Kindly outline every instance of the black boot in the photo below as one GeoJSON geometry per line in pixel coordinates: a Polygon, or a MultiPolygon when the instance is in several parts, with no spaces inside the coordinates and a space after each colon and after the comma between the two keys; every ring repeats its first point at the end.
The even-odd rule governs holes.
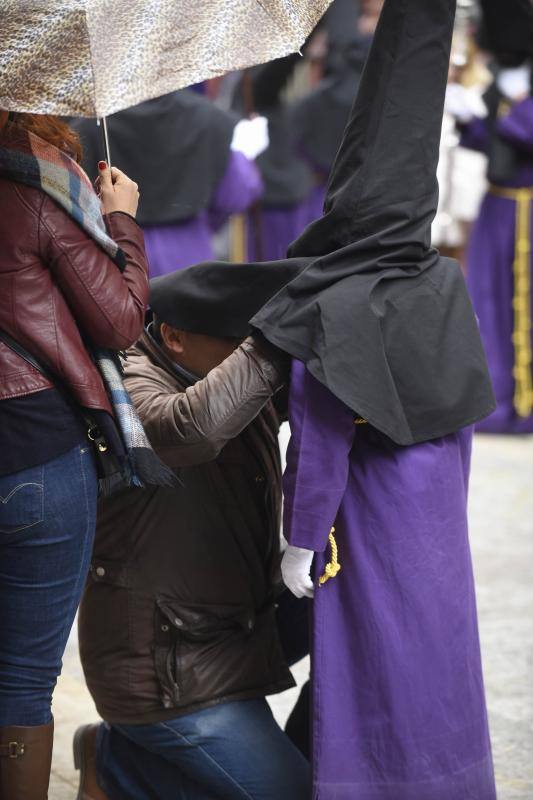
{"type": "Polygon", "coordinates": [[[98,785],[96,767],[96,735],[100,724],[92,724],[79,727],[75,734],[73,744],[74,762],[76,770],[80,770],[80,783],[77,798],[77,800],[110,800],[104,792],[98,785]]]}
{"type": "Polygon", "coordinates": [[[48,725],[27,727],[15,726],[0,728],[0,800],[47,800],[52,756],[54,724],[52,720],[48,725]]]}
{"type": "Polygon", "coordinates": [[[302,687],[299,697],[286,723],[285,732],[294,745],[297,747],[307,760],[311,760],[310,743],[311,734],[310,725],[311,697],[310,686],[310,681],[307,681],[302,687]]]}

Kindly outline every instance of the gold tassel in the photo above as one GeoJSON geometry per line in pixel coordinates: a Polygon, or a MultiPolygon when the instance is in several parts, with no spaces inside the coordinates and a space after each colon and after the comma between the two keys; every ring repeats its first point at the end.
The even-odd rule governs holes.
{"type": "Polygon", "coordinates": [[[328,538],[332,553],[331,556],[331,561],[326,565],[324,574],[319,579],[319,585],[322,586],[330,580],[336,577],[341,570],[341,566],[338,561],[338,547],[334,535],[335,529],[333,526],[328,538]]]}

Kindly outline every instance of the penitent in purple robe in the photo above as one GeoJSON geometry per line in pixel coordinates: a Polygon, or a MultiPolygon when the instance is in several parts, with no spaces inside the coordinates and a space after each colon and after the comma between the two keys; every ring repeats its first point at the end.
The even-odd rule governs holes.
{"type": "Polygon", "coordinates": [[[262,192],[262,180],[255,164],[239,152],[231,152],[226,172],[211,201],[210,207],[191,219],[171,224],[148,226],[144,227],[145,244],[150,268],[150,277],[157,277],[194,264],[215,259],[212,244],[213,230],[232,214],[242,213],[259,198],[262,192]]]}
{"type": "Polygon", "coordinates": [[[407,447],[398,446],[366,424],[354,424],[355,414],[312,377],[301,362],[293,362],[290,401],[291,440],[285,477],[285,532],[291,544],[316,551],[315,578],[322,574],[330,555],[327,536],[334,524],[341,572],[322,586],[316,584],[313,608],[312,689],[314,800],[496,800],[481,664],[473,574],[469,547],[466,512],[472,433],[470,429],[430,442],[407,447]]]}
{"type": "MultiPolygon", "coordinates": [[[[515,283],[513,271],[516,247],[517,200],[501,196],[491,190],[485,198],[471,238],[468,257],[468,286],[479,322],[498,405],[495,412],[477,425],[477,430],[490,433],[533,433],[533,413],[520,417],[515,406],[515,383],[513,372],[515,361],[515,346],[512,338],[516,325],[514,305],[515,283]]],[[[520,155],[520,165],[512,180],[504,188],[533,188],[533,99],[529,98],[513,107],[509,114],[498,120],[498,132],[514,146],[520,155]]],[[[463,135],[462,145],[486,152],[489,144],[488,132],[484,121],[477,120],[467,127],[463,135]]],[[[533,309],[533,269],[530,263],[531,305],[533,309]]],[[[533,231],[533,201],[530,205],[530,224],[533,231]]],[[[533,332],[530,327],[529,338],[533,349],[533,332]]]]}

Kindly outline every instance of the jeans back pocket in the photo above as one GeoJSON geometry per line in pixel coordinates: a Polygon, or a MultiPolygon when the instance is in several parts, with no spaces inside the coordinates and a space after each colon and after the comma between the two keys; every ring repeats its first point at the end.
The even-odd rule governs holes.
{"type": "Polygon", "coordinates": [[[15,474],[0,477],[0,534],[17,533],[37,525],[43,521],[44,515],[44,502],[43,467],[37,466],[15,474]]]}

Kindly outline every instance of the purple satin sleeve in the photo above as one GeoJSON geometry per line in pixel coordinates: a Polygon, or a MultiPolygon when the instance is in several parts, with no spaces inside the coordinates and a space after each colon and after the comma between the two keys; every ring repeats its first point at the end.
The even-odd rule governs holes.
{"type": "Polygon", "coordinates": [[[236,151],[231,151],[226,171],[213,196],[210,206],[210,222],[214,228],[219,227],[230,215],[244,212],[250,205],[260,198],[263,192],[263,184],[261,176],[256,164],[241,153],[236,151]]]}
{"type": "Polygon", "coordinates": [[[461,133],[460,143],[462,147],[472,150],[487,154],[489,150],[490,142],[490,133],[486,121],[475,117],[472,121],[460,127],[461,133]]]}
{"type": "Polygon", "coordinates": [[[529,98],[513,106],[509,114],[500,118],[498,122],[498,131],[502,136],[518,148],[530,154],[533,154],[533,98],[529,98]]]}
{"type": "Polygon", "coordinates": [[[333,526],[347,486],[351,450],[355,434],[354,414],[325,387],[312,376],[300,361],[292,361],[289,407],[289,419],[291,430],[291,437],[287,454],[287,466],[284,476],[284,534],[290,544],[319,552],[326,548],[330,531],[333,526]]]}

